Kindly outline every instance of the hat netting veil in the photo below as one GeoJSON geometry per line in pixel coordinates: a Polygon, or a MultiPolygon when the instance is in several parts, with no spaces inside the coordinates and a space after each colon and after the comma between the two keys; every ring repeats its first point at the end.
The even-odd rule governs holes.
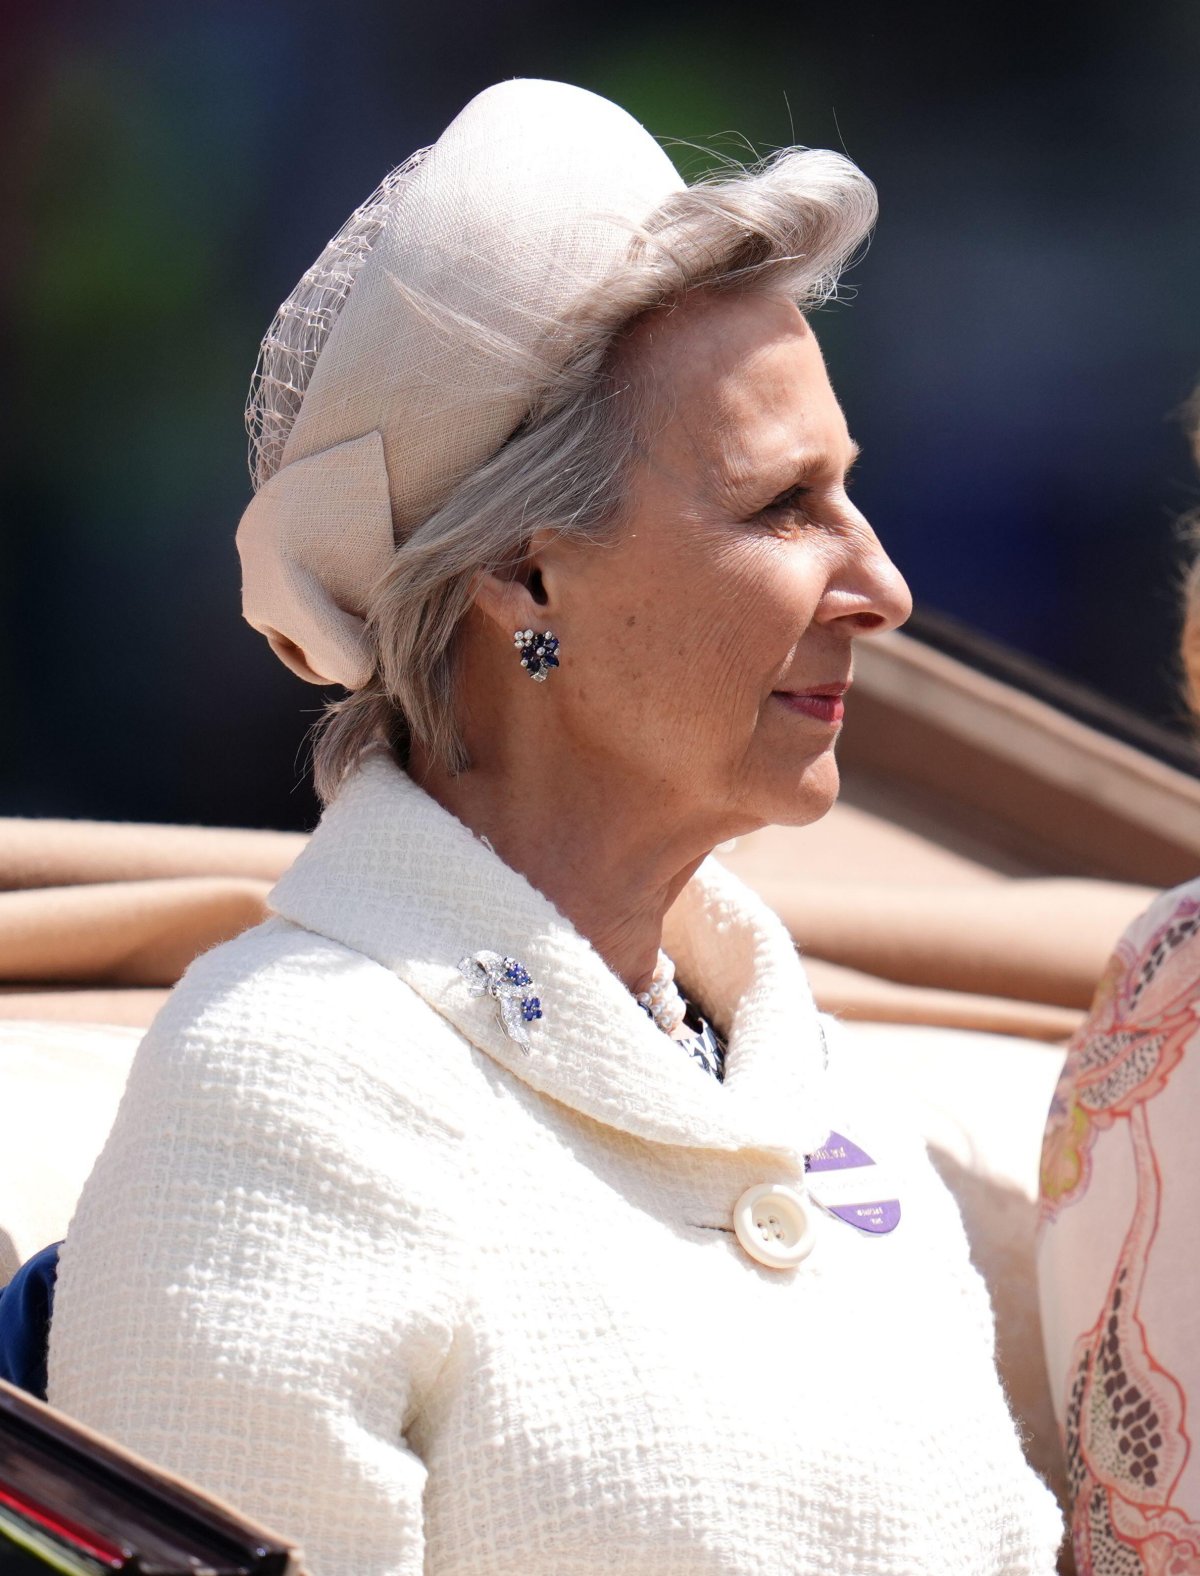
{"type": "Polygon", "coordinates": [[[389,173],[365,201],[349,217],[279,308],[261,343],[245,410],[245,424],[249,438],[248,463],[252,486],[255,492],[276,474],[319,355],[347,299],[356,276],[388,219],[390,211],[431,149],[419,149],[389,173]]]}

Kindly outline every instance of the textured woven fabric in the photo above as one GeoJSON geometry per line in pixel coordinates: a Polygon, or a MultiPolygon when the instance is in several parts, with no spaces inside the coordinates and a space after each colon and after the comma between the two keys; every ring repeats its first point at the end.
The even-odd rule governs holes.
{"type": "Polygon", "coordinates": [[[474,98],[436,141],[395,200],[319,355],[275,476],[262,485],[244,514],[236,537],[243,568],[243,612],[293,670],[311,681],[359,687],[370,674],[361,619],[372,582],[388,567],[396,537],[404,539],[519,425],[550,365],[563,364],[573,344],[563,324],[615,270],[641,225],[684,183],[659,145],[630,115],[602,97],[563,83],[518,79],[495,85],[474,98]],[[512,372],[524,352],[529,370],[512,372]]]}
{"type": "Polygon", "coordinates": [[[270,1522],[305,1546],[315,1576],[707,1576],[710,1572],[1050,1576],[1062,1526],[1052,1496],[1026,1464],[993,1367],[991,1314],[953,1203],[915,1142],[842,1075],[837,1024],[819,1019],[786,931],[727,871],[707,862],[673,908],[663,941],[684,986],[729,1039],[726,1083],[699,1075],[554,907],[376,750],[349,781],[272,897],[276,916],[194,962],[139,1047],[122,1108],[67,1234],[50,1345],[51,1402],[270,1522]],[[754,1263],[731,1230],[733,1203],[755,1182],[805,1188],[804,1158],[836,1125],[888,1165],[904,1204],[893,1234],[874,1238],[822,1216],[813,1253],[792,1271],[754,1263]],[[504,1033],[491,998],[471,996],[457,962],[486,948],[521,960],[544,1009],[527,1053],[504,1033]]]}

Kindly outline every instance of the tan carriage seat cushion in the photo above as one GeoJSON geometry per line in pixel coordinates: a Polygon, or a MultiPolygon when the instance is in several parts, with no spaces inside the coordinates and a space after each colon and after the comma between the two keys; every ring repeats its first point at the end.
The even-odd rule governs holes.
{"type": "Polygon", "coordinates": [[[39,1249],[62,1238],[84,1182],[108,1134],[143,1029],[116,1025],[0,1019],[0,1286],[8,1280],[19,1264],[39,1249]]]}

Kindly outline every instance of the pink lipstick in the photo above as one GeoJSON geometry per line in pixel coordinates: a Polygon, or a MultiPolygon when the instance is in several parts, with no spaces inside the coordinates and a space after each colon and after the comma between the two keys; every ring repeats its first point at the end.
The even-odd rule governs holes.
{"type": "Polygon", "coordinates": [[[843,722],[845,711],[844,696],[849,687],[848,683],[838,683],[817,686],[804,692],[774,691],[775,696],[791,710],[826,725],[838,726],[843,722]]]}

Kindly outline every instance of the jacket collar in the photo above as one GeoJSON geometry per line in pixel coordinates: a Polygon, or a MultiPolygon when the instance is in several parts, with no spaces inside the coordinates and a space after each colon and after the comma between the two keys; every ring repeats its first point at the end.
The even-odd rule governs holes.
{"type": "Polygon", "coordinates": [[[669,913],[663,942],[683,981],[728,1038],[726,1082],[720,1085],[661,1033],[594,949],[540,892],[410,779],[383,748],[370,749],[343,785],[295,863],[269,892],[268,905],[285,919],[353,948],[393,971],[465,1037],[530,1087],[606,1125],[650,1141],[707,1148],[776,1150],[795,1158],[824,1139],[824,1039],[806,979],[786,930],[753,894],[711,858],[703,863],[669,913]],[[531,974],[545,1016],[531,1026],[529,1053],[506,1035],[491,997],[471,996],[457,963],[484,949],[518,958],[531,974]]]}

